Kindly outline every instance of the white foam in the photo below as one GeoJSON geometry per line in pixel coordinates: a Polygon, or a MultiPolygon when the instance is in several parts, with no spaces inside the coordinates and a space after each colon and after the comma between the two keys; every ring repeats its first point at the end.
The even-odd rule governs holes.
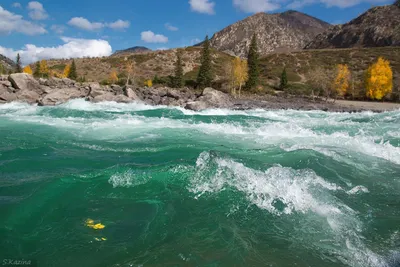
{"type": "MultiPolygon", "coordinates": [[[[335,253],[340,255],[339,259],[347,265],[361,267],[387,267],[385,259],[372,251],[362,242],[363,238],[361,234],[362,224],[357,218],[357,213],[332,195],[333,191],[343,190],[340,186],[326,181],[310,170],[295,170],[277,165],[264,171],[253,169],[231,159],[223,158],[208,152],[203,152],[198,158],[196,164],[196,173],[192,177],[188,190],[195,194],[196,198],[200,198],[205,194],[215,194],[225,190],[233,189],[244,194],[249,202],[277,216],[290,216],[295,213],[307,214],[312,213],[325,219],[335,242],[339,244],[335,253]],[[283,203],[284,207],[275,207],[277,201],[283,203]]],[[[357,186],[348,192],[365,191],[365,187],[357,186]]],[[[309,219],[314,217],[306,215],[309,219]]],[[[305,238],[300,238],[301,243],[305,238]]]]}
{"type": "Polygon", "coordinates": [[[110,178],[108,182],[113,185],[114,188],[119,187],[133,187],[147,183],[151,178],[151,176],[150,176],[145,173],[139,173],[135,172],[132,170],[127,170],[127,171],[119,173],[113,174],[110,178]]]}
{"type": "Polygon", "coordinates": [[[369,192],[368,188],[367,188],[363,186],[359,185],[360,186],[356,186],[347,192],[348,194],[352,195],[362,193],[369,193],[369,192]]]}

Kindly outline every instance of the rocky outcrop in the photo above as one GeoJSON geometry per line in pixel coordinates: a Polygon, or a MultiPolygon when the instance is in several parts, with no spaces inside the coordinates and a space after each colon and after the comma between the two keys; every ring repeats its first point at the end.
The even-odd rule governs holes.
{"type": "Polygon", "coordinates": [[[218,50],[243,57],[247,55],[252,36],[255,32],[258,38],[258,44],[260,53],[264,55],[275,52],[283,52],[303,49],[305,45],[309,43],[316,35],[323,32],[331,26],[331,25],[318,19],[297,11],[285,11],[287,12],[274,14],[258,13],[243,20],[233,24],[214,34],[210,41],[212,46],[218,50]]]}
{"type": "Polygon", "coordinates": [[[37,80],[28,74],[13,74],[7,77],[5,76],[0,76],[0,103],[15,101],[20,101],[30,103],[37,103],[42,106],[50,106],[64,103],[72,99],[81,98],[94,102],[113,101],[123,103],[138,101],[151,105],[162,105],[187,107],[194,110],[200,110],[212,107],[228,107],[232,106],[230,97],[226,94],[211,88],[206,88],[199,97],[194,91],[187,88],[175,89],[166,87],[154,88],[140,88],[122,87],[117,85],[103,86],[98,83],[83,83],[81,84],[69,79],[62,79],[54,78],[37,80]]]}
{"type": "Polygon", "coordinates": [[[342,25],[338,25],[316,36],[310,43],[305,46],[305,49],[345,48],[362,47],[372,47],[395,46],[400,46],[400,9],[399,5],[395,3],[394,5],[383,6],[371,8],[369,10],[350,22],[342,25]]]}
{"type": "Polygon", "coordinates": [[[17,73],[9,75],[8,79],[11,83],[14,88],[18,90],[27,90],[34,91],[39,94],[42,94],[43,92],[41,88],[40,83],[31,75],[24,73],[17,73]]]}
{"type": "Polygon", "coordinates": [[[231,108],[233,105],[232,100],[230,96],[222,92],[216,90],[212,88],[205,88],[202,93],[202,95],[195,100],[193,101],[189,101],[185,106],[186,109],[188,109],[196,111],[202,110],[210,108],[231,108]]]}

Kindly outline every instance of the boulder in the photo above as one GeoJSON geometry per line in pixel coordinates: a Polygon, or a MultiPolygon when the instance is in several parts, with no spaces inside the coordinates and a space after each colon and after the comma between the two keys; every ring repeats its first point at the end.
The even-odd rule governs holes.
{"type": "Polygon", "coordinates": [[[74,86],[76,83],[75,81],[68,78],[63,78],[62,81],[63,84],[70,87],[74,86]]]}
{"type": "Polygon", "coordinates": [[[116,95],[113,93],[109,91],[112,91],[109,87],[107,91],[107,88],[102,88],[99,83],[92,83],[89,85],[90,91],[89,95],[94,98],[98,96],[100,96],[104,94],[108,94],[110,93],[114,95],[116,95]]]}
{"type": "Polygon", "coordinates": [[[17,95],[13,93],[11,93],[7,91],[0,91],[0,103],[6,103],[14,101],[18,100],[17,99],[17,95]]]}
{"type": "Polygon", "coordinates": [[[38,94],[42,94],[43,92],[41,89],[40,84],[32,75],[24,73],[17,73],[13,74],[10,74],[8,78],[14,88],[21,90],[28,90],[36,92],[38,94]]]}
{"type": "Polygon", "coordinates": [[[140,99],[137,95],[131,88],[127,88],[125,91],[125,94],[129,99],[134,100],[140,100],[140,99]]]}
{"type": "Polygon", "coordinates": [[[230,107],[233,105],[231,99],[229,95],[220,91],[216,90],[212,88],[205,88],[203,91],[202,96],[197,100],[202,101],[203,101],[209,104],[210,107],[225,108],[230,107]]]}
{"type": "Polygon", "coordinates": [[[37,103],[38,99],[39,101],[40,96],[37,92],[30,90],[26,89],[22,89],[16,93],[17,99],[17,100],[29,103],[30,104],[37,103]]]}
{"type": "Polygon", "coordinates": [[[82,90],[78,88],[66,88],[58,90],[54,90],[48,94],[43,97],[39,102],[40,105],[46,105],[44,106],[51,105],[55,105],[59,104],[64,103],[72,99],[81,98],[85,97],[87,95],[86,94],[85,90],[82,90]]]}
{"type": "Polygon", "coordinates": [[[177,100],[180,100],[178,99],[182,98],[181,92],[178,92],[180,91],[173,89],[169,89],[171,90],[168,90],[166,95],[169,97],[173,98],[177,100]]]}
{"type": "Polygon", "coordinates": [[[209,103],[202,101],[191,101],[186,104],[184,108],[187,109],[195,111],[205,110],[204,109],[210,108],[210,107],[209,103]]]}
{"type": "Polygon", "coordinates": [[[93,102],[98,103],[98,102],[111,101],[123,103],[128,103],[132,101],[131,99],[124,95],[114,95],[114,94],[110,92],[106,92],[106,93],[97,96],[90,100],[93,102]]]}

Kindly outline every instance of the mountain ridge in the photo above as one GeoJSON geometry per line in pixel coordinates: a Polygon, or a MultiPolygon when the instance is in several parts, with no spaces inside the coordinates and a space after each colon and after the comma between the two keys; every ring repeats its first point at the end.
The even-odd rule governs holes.
{"type": "Polygon", "coordinates": [[[346,48],[361,47],[372,47],[395,46],[400,46],[400,0],[399,0],[392,5],[379,6],[371,8],[359,16],[344,24],[335,26],[318,35],[309,43],[303,48],[308,49],[346,48]]]}
{"type": "Polygon", "coordinates": [[[218,50],[239,56],[245,57],[247,53],[250,44],[251,38],[254,33],[257,35],[260,54],[265,55],[275,52],[280,52],[300,50],[318,34],[323,32],[331,26],[330,24],[321,20],[301,12],[289,10],[282,13],[269,14],[261,12],[255,14],[235,23],[231,24],[220,31],[214,34],[210,40],[211,46],[218,50]]]}

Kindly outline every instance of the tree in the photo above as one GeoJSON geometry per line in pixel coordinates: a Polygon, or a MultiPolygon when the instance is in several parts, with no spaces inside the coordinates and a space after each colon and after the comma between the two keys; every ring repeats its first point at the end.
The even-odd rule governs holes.
{"type": "Polygon", "coordinates": [[[160,80],[157,74],[156,73],[153,79],[153,83],[155,84],[159,84],[160,82],[160,80]]]}
{"type": "Polygon", "coordinates": [[[280,80],[280,89],[282,90],[286,88],[288,83],[286,68],[287,67],[285,67],[282,72],[280,80]]]}
{"type": "Polygon", "coordinates": [[[147,80],[145,80],[144,84],[146,87],[150,87],[149,88],[153,86],[153,83],[151,79],[147,80]]]}
{"type": "Polygon", "coordinates": [[[210,87],[213,79],[212,66],[210,50],[210,43],[207,35],[203,44],[203,48],[201,54],[201,64],[198,75],[197,80],[197,82],[198,86],[203,87],[210,87]]]}
{"type": "Polygon", "coordinates": [[[311,88],[312,92],[311,91],[313,98],[315,93],[318,95],[321,95],[326,97],[326,102],[329,99],[332,93],[332,87],[333,73],[331,70],[322,68],[323,67],[317,67],[309,72],[307,75],[308,79],[308,83],[311,88]]]}
{"type": "Polygon", "coordinates": [[[4,66],[0,63],[0,74],[5,74],[5,70],[4,66]]]}
{"type": "Polygon", "coordinates": [[[20,55],[18,52],[16,59],[16,65],[15,72],[18,73],[22,73],[23,69],[22,71],[21,59],[20,55]]]}
{"type": "Polygon", "coordinates": [[[29,74],[31,74],[32,76],[33,73],[31,68],[28,64],[25,68],[24,66],[23,72],[29,74]]]}
{"type": "Polygon", "coordinates": [[[253,35],[249,49],[248,56],[248,79],[246,84],[246,88],[251,89],[259,85],[259,81],[260,70],[259,65],[259,55],[257,42],[257,38],[256,34],[253,34],[253,35]]]}
{"type": "Polygon", "coordinates": [[[178,49],[176,53],[177,59],[175,65],[175,73],[174,80],[173,84],[175,88],[181,88],[183,85],[183,75],[182,56],[182,51],[178,49]]]}
{"type": "Polygon", "coordinates": [[[134,63],[133,58],[130,62],[127,57],[126,59],[125,57],[126,63],[126,67],[127,77],[126,86],[130,83],[130,79],[132,79],[131,85],[132,84],[134,83],[134,70],[135,70],[134,66],[135,62],[134,63]]]}
{"type": "Polygon", "coordinates": [[[366,73],[365,85],[366,89],[366,95],[371,99],[381,100],[383,97],[392,92],[393,82],[393,74],[390,65],[389,61],[381,57],[379,57],[376,63],[372,64],[368,69],[366,73]]]}
{"type": "Polygon", "coordinates": [[[112,71],[110,74],[109,78],[109,82],[111,83],[115,83],[118,82],[118,78],[117,73],[116,71],[112,71]]]}
{"type": "Polygon", "coordinates": [[[334,91],[340,96],[345,96],[349,88],[350,78],[350,72],[348,68],[347,64],[338,64],[337,67],[336,76],[333,87],[334,91]]]}
{"type": "Polygon", "coordinates": [[[77,74],[76,63],[75,65],[75,60],[73,60],[71,64],[69,73],[68,78],[74,80],[76,80],[78,76],[77,74]]]}
{"type": "Polygon", "coordinates": [[[227,61],[223,68],[224,73],[224,77],[228,84],[228,88],[232,95],[236,95],[235,81],[234,74],[234,60],[229,60],[231,61],[227,61]]]}
{"type": "Polygon", "coordinates": [[[234,61],[233,59],[233,69],[234,83],[235,87],[239,87],[239,98],[241,94],[241,89],[243,85],[244,85],[248,78],[248,67],[247,62],[246,60],[242,60],[238,57],[235,57],[234,61]]]}
{"type": "Polygon", "coordinates": [[[40,76],[44,77],[48,77],[49,75],[49,70],[47,65],[47,61],[46,60],[42,60],[41,62],[40,60],[39,70],[40,76]]]}
{"type": "Polygon", "coordinates": [[[69,64],[67,64],[64,69],[63,73],[63,77],[68,78],[70,73],[71,67],[71,65],[69,64]]]}
{"type": "Polygon", "coordinates": [[[36,63],[35,70],[33,74],[33,76],[38,78],[39,76],[40,78],[40,63],[38,60],[36,63]]]}

